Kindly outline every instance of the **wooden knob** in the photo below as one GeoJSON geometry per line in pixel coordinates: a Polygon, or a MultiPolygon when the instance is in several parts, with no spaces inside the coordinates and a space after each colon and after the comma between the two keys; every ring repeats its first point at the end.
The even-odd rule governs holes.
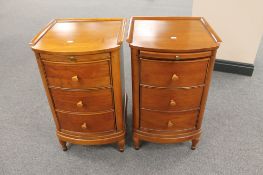
{"type": "Polygon", "coordinates": [[[79,79],[77,75],[72,77],[72,81],[76,82],[80,80],[79,79]]]}
{"type": "Polygon", "coordinates": [[[85,123],[84,122],[81,126],[82,129],[87,129],[87,124],[85,123]]]}
{"type": "Polygon", "coordinates": [[[74,56],[70,56],[67,58],[71,61],[76,61],[76,58],[74,56]]]}
{"type": "Polygon", "coordinates": [[[176,60],[180,60],[180,56],[176,55],[176,60]]]}
{"type": "Polygon", "coordinates": [[[78,103],[77,101],[77,105],[76,103],[77,107],[81,107],[79,108],[83,107],[83,103],[84,102],[80,101],[78,103]]]}
{"type": "Polygon", "coordinates": [[[168,121],[168,122],[167,126],[170,127],[174,126],[175,125],[171,122],[173,121],[168,121]]]}
{"type": "Polygon", "coordinates": [[[176,106],[176,102],[174,100],[170,100],[170,106],[176,106]]]}
{"type": "Polygon", "coordinates": [[[173,74],[172,79],[174,81],[178,80],[180,78],[175,74],[173,74]]]}

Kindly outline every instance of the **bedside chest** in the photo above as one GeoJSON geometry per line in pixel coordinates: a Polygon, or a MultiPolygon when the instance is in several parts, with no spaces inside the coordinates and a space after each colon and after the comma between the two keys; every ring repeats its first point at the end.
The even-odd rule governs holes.
{"type": "Polygon", "coordinates": [[[204,18],[196,17],[133,17],[130,22],[129,35],[127,41],[131,48],[133,103],[133,140],[135,149],[139,149],[140,144],[140,140],[159,143],[174,143],[179,142],[192,141],[192,149],[195,149],[201,134],[201,128],[210,82],[215,60],[216,52],[221,41],[220,39],[209,25],[204,18]]]}
{"type": "Polygon", "coordinates": [[[59,141],[62,146],[63,150],[67,150],[66,142],[77,144],[89,145],[117,143],[120,151],[124,151],[125,139],[126,96],[125,94],[122,49],[122,45],[125,23],[124,19],[58,19],[49,23],[30,43],[31,47],[35,54],[49,103],[56,126],[56,131],[59,141]]]}

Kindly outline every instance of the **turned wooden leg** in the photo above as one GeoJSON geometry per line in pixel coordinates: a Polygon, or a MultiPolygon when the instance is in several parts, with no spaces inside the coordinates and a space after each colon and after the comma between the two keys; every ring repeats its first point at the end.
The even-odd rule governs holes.
{"type": "Polygon", "coordinates": [[[192,140],[192,144],[191,149],[194,150],[195,150],[199,141],[199,137],[198,139],[194,139],[192,140]]]}
{"type": "Polygon", "coordinates": [[[67,149],[66,142],[61,140],[59,140],[60,145],[61,144],[63,151],[67,151],[67,149]]]}
{"type": "Polygon", "coordinates": [[[133,143],[134,149],[139,150],[140,146],[140,141],[138,137],[137,136],[133,136],[133,143]]]}
{"type": "Polygon", "coordinates": [[[117,145],[118,143],[118,146],[120,152],[124,152],[125,146],[125,139],[118,141],[117,145]]]}

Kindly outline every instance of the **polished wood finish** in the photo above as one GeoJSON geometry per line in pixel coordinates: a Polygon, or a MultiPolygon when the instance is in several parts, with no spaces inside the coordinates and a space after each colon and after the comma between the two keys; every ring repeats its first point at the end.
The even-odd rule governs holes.
{"type": "Polygon", "coordinates": [[[100,54],[82,55],[63,55],[45,54],[40,54],[40,56],[42,59],[42,60],[54,62],[58,62],[73,63],[77,63],[86,62],[102,60],[106,60],[110,59],[110,53],[100,53],[100,54]]]}
{"type": "Polygon", "coordinates": [[[132,17],[131,21],[128,38],[127,40],[131,47],[135,47],[140,49],[144,49],[148,51],[169,52],[178,52],[201,51],[205,51],[217,49],[221,40],[205,20],[204,18],[196,17],[132,17]]]}
{"type": "Polygon", "coordinates": [[[114,105],[113,98],[112,89],[108,88],[109,89],[100,89],[96,90],[80,91],[55,89],[51,88],[50,91],[53,98],[54,103],[57,110],[67,111],[78,112],[89,112],[104,111],[114,109],[114,105]]]}
{"type": "Polygon", "coordinates": [[[191,130],[195,129],[195,127],[198,111],[177,112],[163,112],[158,111],[144,110],[142,108],[141,113],[141,121],[140,125],[141,129],[146,130],[149,132],[155,131],[159,132],[170,131],[184,131],[191,130]]]}
{"type": "Polygon", "coordinates": [[[153,88],[149,87],[145,86],[147,87],[141,87],[140,92],[140,96],[141,102],[140,100],[141,108],[143,108],[156,110],[171,111],[179,111],[191,109],[196,109],[200,108],[201,97],[203,92],[203,87],[200,87],[188,89],[182,89],[178,88],[174,89],[153,88]]]}
{"type": "Polygon", "coordinates": [[[109,61],[103,60],[102,61],[96,62],[89,62],[77,64],[57,63],[43,61],[44,66],[48,83],[50,87],[73,88],[80,89],[84,89],[100,87],[110,87],[111,83],[110,66],[109,61]]]}
{"type": "Polygon", "coordinates": [[[153,52],[145,51],[141,51],[140,53],[140,57],[143,58],[148,58],[160,60],[163,59],[167,60],[168,59],[175,60],[189,60],[197,58],[201,58],[210,57],[212,53],[211,52],[211,51],[204,52],[192,53],[163,53],[153,52]]]}
{"type": "Polygon", "coordinates": [[[189,61],[159,61],[147,59],[141,59],[141,84],[142,84],[161,87],[172,87],[170,88],[176,87],[193,86],[197,86],[203,84],[204,84],[205,79],[206,75],[206,71],[208,64],[209,59],[206,58],[204,59],[189,61]]]}
{"type": "Polygon", "coordinates": [[[198,17],[131,17],[129,32],[127,40],[131,49],[133,104],[133,140],[135,149],[139,149],[141,140],[159,143],[175,143],[179,142],[192,141],[192,149],[195,149],[200,139],[202,121],[214,64],[216,52],[219,47],[221,40],[218,36],[205,20],[204,18],[198,17]]]}
{"type": "Polygon", "coordinates": [[[38,34],[34,38],[30,43],[31,48],[42,53],[49,53],[53,54],[56,53],[68,55],[72,53],[79,55],[86,53],[88,54],[93,53],[109,51],[115,50],[120,47],[123,39],[124,29],[124,25],[125,21],[120,18],[104,18],[99,19],[56,19],[52,21],[38,34]]]}
{"type": "Polygon", "coordinates": [[[96,114],[85,114],[69,113],[57,112],[58,122],[59,120],[61,130],[66,130],[76,132],[89,132],[87,133],[96,132],[105,132],[110,131],[114,132],[115,128],[115,119],[113,110],[108,112],[104,112],[96,114]]]}
{"type": "Polygon", "coordinates": [[[65,152],[67,149],[67,142],[75,144],[93,145],[117,143],[120,151],[124,151],[126,127],[125,125],[127,98],[125,94],[123,74],[123,58],[121,55],[125,23],[125,19],[115,18],[106,18],[94,19],[84,18],[82,19],[56,19],[51,22],[39,33],[31,41],[30,45],[35,54],[52,113],[56,126],[56,131],[60,144],[65,152]]]}

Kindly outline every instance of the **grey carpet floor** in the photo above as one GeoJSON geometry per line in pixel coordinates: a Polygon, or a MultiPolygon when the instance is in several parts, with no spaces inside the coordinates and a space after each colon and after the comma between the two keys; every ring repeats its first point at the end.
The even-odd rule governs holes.
{"type": "MultiPolygon", "coordinates": [[[[69,151],[63,153],[57,141],[54,125],[42,85],[34,56],[29,48],[28,43],[33,36],[48,22],[53,18],[76,17],[126,17],[143,15],[180,16],[191,15],[192,1],[188,0],[143,0],[139,1],[133,0],[103,0],[92,1],[80,0],[76,1],[70,0],[49,1],[29,0],[0,0],[0,124],[0,174],[7,175],[24,174],[28,175],[45,174],[136,174],[206,174],[210,175],[217,174],[229,174],[259,175],[263,174],[263,116],[263,59],[263,45],[258,51],[255,70],[253,77],[249,77],[225,73],[214,72],[213,79],[204,120],[202,138],[198,149],[194,151],[190,150],[190,143],[170,144],[162,144],[144,143],[139,151],[135,151],[131,146],[131,134],[128,135],[125,153],[118,152],[115,145],[93,146],[87,146],[71,145],[69,151]]],[[[127,44],[125,44],[125,64],[126,90],[131,98],[130,53],[127,44]]],[[[129,126],[131,126],[131,103],[129,103],[129,126]]]]}

